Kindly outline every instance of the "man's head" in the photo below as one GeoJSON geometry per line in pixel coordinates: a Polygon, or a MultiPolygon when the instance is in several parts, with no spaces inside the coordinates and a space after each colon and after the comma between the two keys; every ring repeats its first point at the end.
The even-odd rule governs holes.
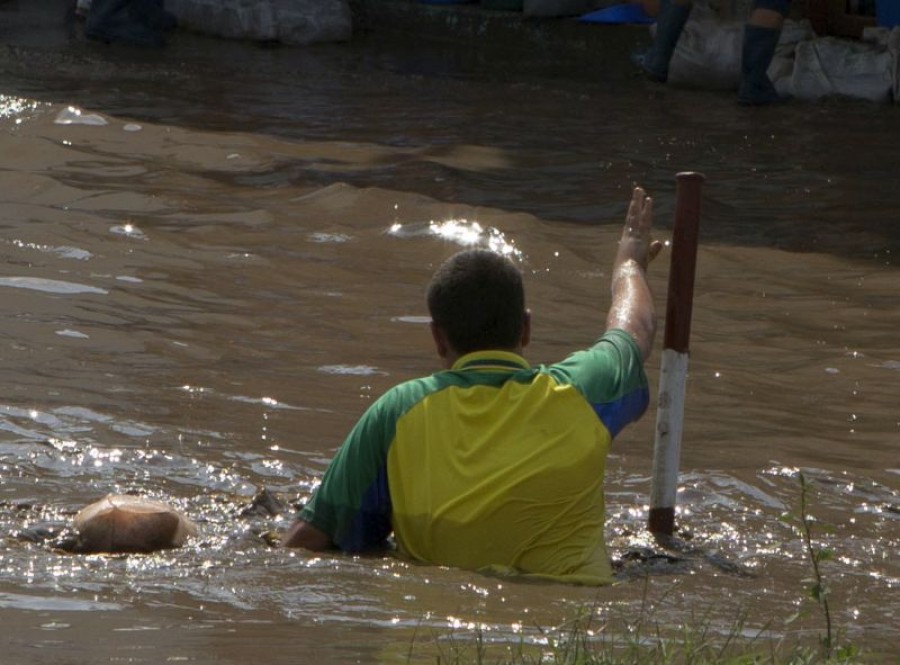
{"type": "Polygon", "coordinates": [[[529,331],[529,315],[525,308],[524,290],[520,271],[508,258],[488,250],[474,249],[458,253],[442,264],[433,277],[427,291],[427,301],[439,354],[443,357],[461,355],[475,351],[488,349],[519,350],[528,343],[529,331]],[[442,344],[450,348],[443,349],[442,344]]]}

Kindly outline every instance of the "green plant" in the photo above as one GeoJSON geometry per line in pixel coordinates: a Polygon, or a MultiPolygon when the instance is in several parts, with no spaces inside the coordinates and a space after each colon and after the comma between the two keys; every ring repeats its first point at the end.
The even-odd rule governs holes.
{"type": "MultiPolygon", "coordinates": [[[[834,553],[831,549],[817,545],[814,541],[814,526],[820,531],[829,533],[833,530],[830,526],[817,521],[810,513],[809,508],[812,483],[801,470],[797,473],[800,486],[798,513],[784,515],[783,519],[794,526],[800,536],[805,554],[811,565],[812,577],[804,579],[808,583],[807,592],[809,597],[813,599],[821,610],[825,623],[825,634],[819,637],[825,663],[851,663],[859,656],[858,649],[852,645],[838,645],[839,637],[835,630],[829,601],[830,589],[824,576],[822,564],[834,558],[834,553]]],[[[809,660],[797,662],[815,662],[814,654],[806,654],[809,660]]],[[[789,622],[798,617],[797,613],[787,621],[789,622]]]]}
{"type": "Polygon", "coordinates": [[[829,589],[825,582],[822,572],[821,563],[833,558],[833,550],[814,546],[812,538],[812,525],[813,521],[808,512],[808,498],[810,486],[803,472],[797,472],[801,488],[799,524],[805,550],[812,566],[813,576],[809,590],[811,597],[819,604],[822,609],[826,624],[826,632],[822,639],[826,660],[830,659],[834,648],[834,637],[832,629],[832,618],[829,603],[829,589]]]}

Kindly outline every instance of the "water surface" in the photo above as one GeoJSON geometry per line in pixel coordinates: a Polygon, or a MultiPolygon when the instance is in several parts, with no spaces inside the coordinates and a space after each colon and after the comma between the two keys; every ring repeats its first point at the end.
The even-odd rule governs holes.
{"type": "MultiPolygon", "coordinates": [[[[434,663],[434,639],[481,630],[495,643],[541,642],[545,631],[592,607],[596,625],[633,623],[647,610],[671,627],[707,612],[724,633],[743,610],[749,613],[747,632],[813,643],[825,626],[815,608],[792,624],[784,623],[803,604],[810,567],[797,533],[779,517],[798,509],[800,469],[813,481],[810,512],[834,531],[816,530],[816,544],[836,554],[825,566],[836,621],[851,640],[887,659],[898,639],[898,463],[900,362],[897,251],[900,116],[894,108],[840,101],[769,109],[740,109],[727,95],[661,89],[636,78],[610,85],[579,71],[550,76],[540,63],[477,63],[448,47],[403,48],[369,37],[349,45],[274,50],[181,35],[162,53],[102,47],[63,35],[45,45],[18,34],[0,47],[0,239],[4,394],[0,400],[0,548],[0,619],[7,662],[405,662],[411,657],[434,663]],[[707,174],[685,422],[679,524],[699,553],[673,568],[629,575],[611,589],[535,585],[383,558],[317,557],[268,547],[259,534],[286,527],[290,517],[241,516],[257,489],[266,487],[296,505],[305,499],[345,434],[369,403],[394,383],[436,370],[423,299],[424,283],[444,257],[472,242],[509,251],[524,269],[535,326],[529,360],[550,363],[600,334],[609,300],[608,271],[630,187],[640,182],[656,197],[660,238],[670,233],[675,173],[686,168],[707,174]],[[30,527],[63,525],[79,507],[108,492],[138,492],[174,502],[201,524],[202,536],[180,551],[149,557],[72,557],[14,537],[30,527]]],[[[617,440],[608,471],[609,536],[614,556],[645,544],[654,408],[617,440]]],[[[651,269],[659,311],[664,311],[668,256],[651,269]]],[[[659,342],[648,369],[656,386],[659,342]]]]}

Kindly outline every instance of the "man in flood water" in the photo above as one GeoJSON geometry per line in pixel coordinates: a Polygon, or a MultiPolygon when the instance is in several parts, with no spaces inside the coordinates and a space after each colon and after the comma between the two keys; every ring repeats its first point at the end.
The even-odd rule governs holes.
{"type": "Polygon", "coordinates": [[[643,364],[650,351],[657,324],[646,276],[647,265],[662,245],[651,240],[652,202],[639,187],[634,189],[612,271],[612,301],[605,334],[589,349],[576,352],[557,364],[532,368],[521,355],[530,338],[531,320],[525,302],[521,273],[508,258],[486,250],[467,250],[453,256],[436,271],[427,291],[433,339],[445,371],[395,386],[369,408],[346,438],[319,486],[283,540],[284,545],[318,551],[336,547],[348,553],[383,549],[392,531],[400,553],[420,561],[477,570],[517,573],[585,584],[603,584],[612,581],[611,565],[605,548],[603,483],[606,457],[614,435],[645,412],[649,398],[643,364]]]}

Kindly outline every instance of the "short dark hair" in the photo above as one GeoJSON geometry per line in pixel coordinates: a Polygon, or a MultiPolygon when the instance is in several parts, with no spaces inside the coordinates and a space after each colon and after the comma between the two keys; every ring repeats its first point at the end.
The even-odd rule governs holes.
{"type": "Polygon", "coordinates": [[[492,251],[481,249],[472,249],[457,253],[441,265],[432,278],[427,291],[427,304],[433,322],[444,331],[453,350],[460,354],[489,349],[514,349],[520,344],[525,315],[525,298],[521,272],[508,258],[492,251]]]}

